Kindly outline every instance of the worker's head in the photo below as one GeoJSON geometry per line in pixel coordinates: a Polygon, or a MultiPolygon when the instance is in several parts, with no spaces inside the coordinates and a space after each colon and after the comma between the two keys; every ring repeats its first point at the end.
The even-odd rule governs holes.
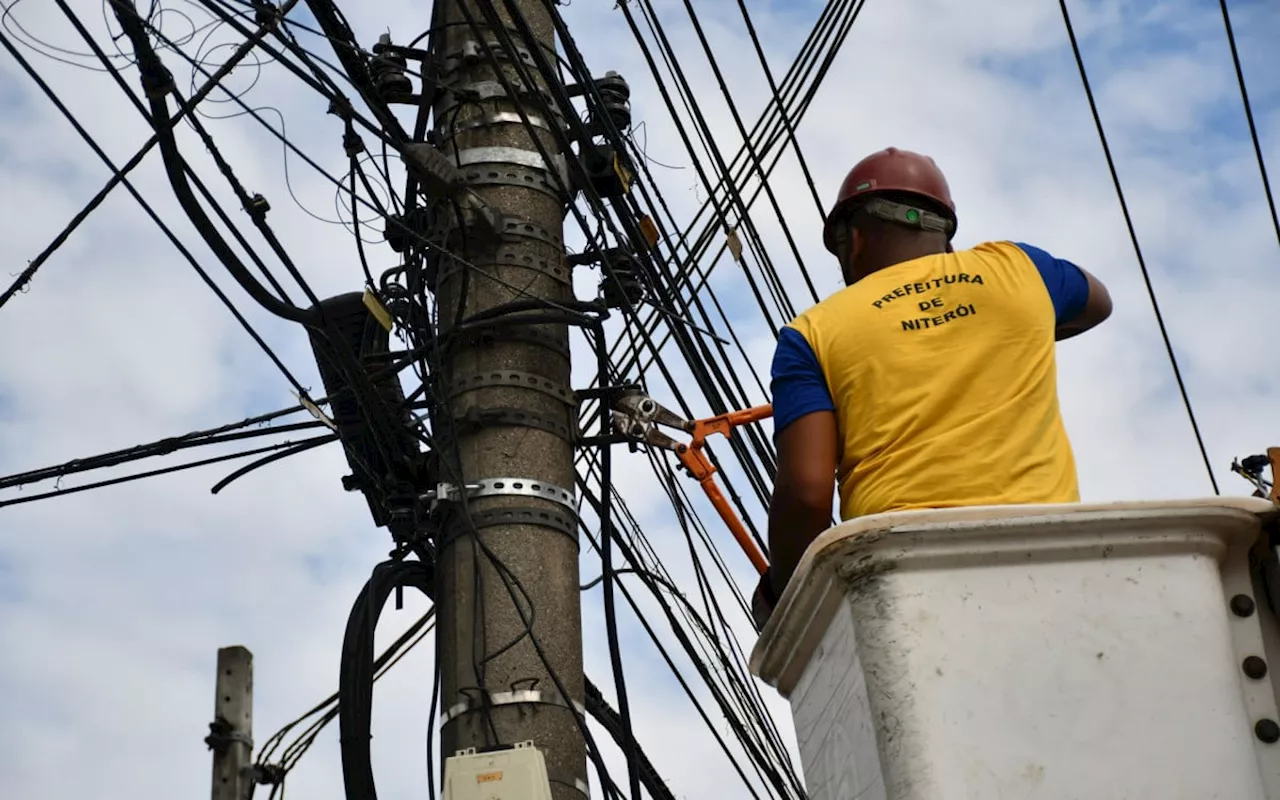
{"type": "Polygon", "coordinates": [[[824,234],[824,244],[840,261],[845,282],[849,284],[883,267],[932,253],[948,252],[958,223],[947,180],[930,157],[889,147],[864,158],[847,175],[841,186],[837,200],[827,219],[824,234]]]}

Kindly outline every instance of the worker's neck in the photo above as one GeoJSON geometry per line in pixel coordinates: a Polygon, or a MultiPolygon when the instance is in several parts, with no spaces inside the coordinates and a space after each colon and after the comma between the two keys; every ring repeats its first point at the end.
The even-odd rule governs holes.
{"type": "Polygon", "coordinates": [[[868,252],[860,258],[854,269],[854,275],[855,281],[897,264],[932,255],[945,253],[945,245],[940,247],[934,244],[922,244],[917,246],[904,245],[900,247],[890,248],[877,252],[868,252]]]}

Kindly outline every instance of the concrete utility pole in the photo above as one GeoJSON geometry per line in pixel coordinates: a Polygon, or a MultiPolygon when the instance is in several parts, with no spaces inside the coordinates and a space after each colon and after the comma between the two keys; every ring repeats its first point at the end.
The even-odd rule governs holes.
{"type": "MultiPolygon", "coordinates": [[[[442,531],[437,583],[439,664],[442,672],[442,757],[464,748],[530,741],[545,754],[554,799],[581,799],[587,789],[586,748],[573,709],[581,711],[584,694],[577,530],[573,491],[577,410],[571,389],[568,332],[565,324],[528,324],[529,316],[557,312],[531,305],[520,312],[525,322],[468,326],[452,337],[460,297],[463,319],[514,302],[573,301],[573,288],[563,242],[564,192],[550,170],[565,175],[562,157],[539,101],[519,78],[514,59],[537,75],[529,52],[508,53],[485,16],[495,8],[519,49],[540,47],[555,61],[555,32],[546,0],[516,0],[537,41],[526,41],[507,15],[505,0],[437,0],[436,30],[441,82],[447,89],[435,99],[436,143],[451,163],[461,164],[467,185],[488,209],[489,227],[475,208],[462,208],[463,230],[454,218],[449,250],[473,266],[442,259],[437,289],[442,337],[450,345],[444,356],[445,387],[453,431],[440,441],[442,460],[454,461],[453,440],[466,484],[471,526],[456,522],[442,531]],[[522,97],[545,149],[559,163],[547,165],[498,75],[494,55],[507,81],[522,97]],[[532,618],[532,636],[521,636],[527,627],[523,618],[532,618]],[[503,566],[507,582],[483,547],[503,566]],[[492,211],[502,215],[494,235],[492,211]]],[[[442,468],[441,480],[454,483],[457,476],[442,468]]],[[[537,76],[541,91],[554,76],[537,76]]]]}
{"type": "Polygon", "coordinates": [[[210,734],[205,741],[213,751],[212,800],[247,800],[249,787],[254,779],[252,772],[252,653],[241,645],[218,649],[214,722],[210,726],[210,734]]]}

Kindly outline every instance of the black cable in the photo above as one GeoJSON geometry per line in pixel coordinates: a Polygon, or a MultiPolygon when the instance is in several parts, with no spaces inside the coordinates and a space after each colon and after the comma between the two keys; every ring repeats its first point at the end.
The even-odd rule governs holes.
{"type": "MultiPolygon", "coordinates": [[[[325,341],[333,332],[324,318],[319,303],[260,214],[251,214],[258,229],[315,305],[305,311],[273,297],[248,272],[215,229],[192,194],[187,181],[189,175],[205,193],[208,200],[246,249],[252,251],[185,163],[177,149],[171,126],[166,123],[169,116],[165,95],[175,93],[172,76],[155,53],[135,11],[122,0],[113,0],[117,5],[117,17],[137,52],[143,85],[147,92],[166,170],[177,198],[206,242],[246,291],[268,310],[283,318],[302,323],[325,341]]],[[[348,348],[331,343],[330,356],[366,409],[365,420],[369,427],[370,439],[384,463],[401,467],[410,454],[397,450],[398,432],[388,424],[380,396],[372,388],[348,348]]],[[[275,20],[271,18],[236,49],[237,57],[259,44],[275,20]]],[[[225,162],[218,158],[221,169],[248,209],[250,204],[225,162]]],[[[262,465],[256,464],[237,473],[215,487],[215,491],[251,469],[262,465]]],[[[238,58],[234,56],[210,80],[217,80],[238,58]]],[[[196,125],[207,147],[216,153],[212,140],[196,125]]],[[[359,456],[343,442],[348,458],[359,462],[359,456]]],[[[348,108],[341,114],[348,121],[355,116],[348,108]]]]}
{"type": "MultiPolygon", "coordinates": [[[[263,774],[268,775],[273,785],[271,797],[283,792],[283,787],[288,775],[310,748],[318,736],[338,715],[339,692],[334,692],[330,696],[282,727],[266,741],[255,759],[255,764],[263,774]],[[272,764],[271,760],[290,732],[316,715],[320,715],[298,735],[294,742],[287,746],[277,764],[272,764]]],[[[422,642],[433,629],[436,610],[433,606],[387,647],[374,663],[374,683],[379,680],[406,655],[422,642]]]]}
{"type": "MultiPolygon", "coordinates": [[[[755,470],[748,460],[744,466],[748,469],[748,473],[757,490],[757,494],[761,496],[763,502],[768,493],[767,482],[755,470]]],[[[767,448],[761,452],[765,452],[764,460],[767,464],[773,459],[767,448]]],[[[736,491],[730,485],[730,492],[733,497],[735,503],[738,503],[740,508],[740,500],[736,496],[736,491]]],[[[748,438],[755,439],[757,444],[764,444],[763,440],[759,439],[753,432],[748,438]]],[[[736,442],[732,445],[736,448],[741,446],[736,442]]],[[[666,60],[671,61],[670,55],[666,60]]],[[[759,383],[759,378],[757,375],[757,383],[759,383]]],[[[661,80],[660,74],[657,79],[661,80]]],[[[736,380],[736,376],[732,379],[736,380]]]]}
{"type": "MultiPolygon", "coordinates": [[[[730,642],[731,653],[722,648],[718,649],[722,665],[727,671],[736,665],[745,672],[746,663],[737,647],[737,641],[720,604],[711,587],[710,579],[699,555],[693,535],[687,522],[677,505],[678,518],[687,543],[691,561],[709,624],[718,624],[721,634],[709,634],[713,640],[725,640],[730,642]]],[[[754,680],[736,684],[732,686],[743,710],[762,708],[762,700],[759,695],[754,680]]],[[[781,742],[772,726],[757,726],[758,745],[772,747],[777,758],[784,759],[785,755],[781,742]]],[[[701,531],[703,543],[714,557],[719,557],[718,549],[706,538],[705,531],[701,531]]],[[[733,591],[745,616],[750,619],[752,615],[738,592],[733,591]]],[[[721,563],[721,574],[728,585],[737,589],[721,563]]],[[[673,498],[676,479],[674,474],[669,472],[668,480],[673,498]]]]}
{"type": "Polygon", "coordinates": [[[400,142],[407,142],[407,135],[396,117],[378,95],[370,80],[363,52],[356,46],[354,34],[337,7],[331,0],[306,0],[306,4],[329,40],[344,71],[381,125],[382,130],[387,131],[391,137],[400,142]],[[345,42],[348,46],[339,45],[345,42]]]}
{"type": "MultiPolygon", "coordinates": [[[[630,753],[629,758],[634,758],[637,762],[639,779],[654,800],[675,800],[675,796],[668,787],[649,758],[636,744],[631,734],[630,724],[611,708],[601,692],[587,677],[584,681],[585,687],[585,707],[595,720],[610,733],[619,747],[630,753]]],[[[638,792],[635,797],[640,798],[638,792]]]]}
{"type": "MultiPolygon", "coordinates": [[[[532,629],[532,614],[533,610],[527,590],[518,578],[478,536],[472,536],[472,540],[497,572],[528,635],[530,641],[561,697],[572,697],[563,681],[552,665],[543,645],[532,629]],[[526,614],[517,596],[517,592],[524,596],[526,602],[530,607],[530,614],[526,614]]],[[[608,783],[608,771],[585,719],[575,709],[571,708],[572,715],[587,745],[588,753],[596,768],[602,783],[608,783]]],[[[612,796],[612,792],[605,795],[612,796]]]]}
{"type": "MultiPolygon", "coordinates": [[[[700,388],[711,402],[713,410],[719,413],[728,410],[729,406],[720,395],[715,383],[706,377],[705,369],[709,367],[715,372],[720,381],[721,386],[725,385],[725,380],[719,369],[717,360],[711,358],[704,344],[691,341],[684,330],[675,331],[678,345],[688,361],[700,388]],[[698,358],[698,348],[702,350],[702,360],[698,358]]],[[[571,64],[580,73],[589,76],[577,48],[572,45],[573,40],[560,16],[556,14],[553,18],[571,64]]],[[[681,394],[678,384],[673,380],[663,366],[661,360],[657,358],[657,362],[685,413],[689,415],[689,409],[681,394]]],[[[508,12],[519,27],[526,29],[527,25],[522,16],[509,0],[504,0],[508,8],[508,12]]],[[[602,106],[603,102],[593,82],[584,77],[583,82],[589,96],[602,106]]],[[[606,114],[601,117],[607,132],[614,136],[616,141],[620,137],[606,114]]],[[[731,499],[740,505],[740,500],[732,485],[726,485],[731,499]]],[[[732,447],[739,447],[738,443],[731,443],[732,447]]],[[[753,523],[749,521],[748,525],[754,529],[753,523]]],[[[537,60],[539,56],[536,52],[533,57],[537,60]]],[[[649,335],[647,331],[643,334],[647,339],[649,335]]],[[[545,71],[546,65],[539,64],[545,71]]],[[[763,491],[762,482],[759,489],[763,491]]],[[[703,309],[704,317],[708,316],[703,309]]],[[[701,302],[695,297],[695,302],[701,302]]]]}
{"type": "Polygon", "coordinates": [[[419,560],[390,560],[377,565],[353,605],[344,635],[339,676],[339,721],[341,757],[346,800],[376,800],[377,794],[372,771],[370,750],[374,667],[374,642],[376,627],[383,608],[393,591],[401,587],[417,588],[429,597],[433,594],[434,572],[419,560]]]}
{"type": "Polygon", "coordinates": [[[1132,219],[1087,74],[1067,5],[1065,0],[1058,0],[1073,53],[1121,208],[1165,348],[1205,467],[1215,495],[1220,495],[1220,490],[1194,412],[1153,287],[1132,219]]]}
{"type": "MultiPolygon", "coordinates": [[[[619,214],[619,219],[626,231],[625,235],[618,232],[602,200],[585,175],[581,162],[571,158],[569,163],[576,170],[578,179],[600,218],[620,241],[639,241],[642,235],[637,224],[638,217],[633,207],[632,214],[619,214]]],[[[570,64],[580,75],[588,95],[602,108],[603,103],[598,90],[581,60],[581,55],[571,44],[572,40],[558,14],[553,14],[553,21],[569,56],[570,64]]],[[[508,0],[504,0],[507,12],[524,38],[529,41],[535,38],[521,10],[508,0]]],[[[517,97],[516,108],[526,126],[530,124],[523,103],[496,61],[496,57],[489,51],[489,57],[499,71],[498,76],[509,96],[517,97]]],[[[572,135],[580,141],[587,141],[591,138],[576,115],[566,114],[572,135]]],[[[552,69],[541,49],[534,47],[530,52],[539,70],[545,75],[552,69]]],[[[563,86],[554,83],[548,87],[563,108],[571,108],[570,100],[563,86]]],[[[491,28],[496,31],[496,8],[488,0],[480,6],[491,28]]],[[[688,410],[677,384],[663,363],[658,362],[658,366],[671,385],[681,405],[688,410]]],[[[616,143],[621,137],[608,115],[602,115],[601,121],[616,143]]],[[[532,79],[523,63],[516,62],[514,66],[522,81],[532,84],[532,79]]],[[[540,139],[535,137],[534,142],[545,161],[551,157],[540,139]]],[[[504,28],[498,35],[504,47],[515,47],[504,28]]],[[[570,205],[584,231],[591,230],[577,208],[570,205]]],[[[573,143],[559,130],[560,147],[567,151],[573,143]]],[[[615,274],[610,259],[606,257],[601,265],[606,274],[615,274]]],[[[691,347],[683,336],[686,332],[681,329],[678,340],[683,348],[691,347]]],[[[625,305],[623,311],[630,317],[635,315],[635,310],[625,305]]],[[[474,25],[473,15],[463,6],[463,12],[474,25]]],[[[552,107],[547,103],[547,114],[552,114],[552,107]]],[[[559,176],[554,176],[559,183],[559,176]]]]}
{"type": "Polygon", "coordinates": [[[336,434],[321,436],[299,443],[279,452],[273,453],[236,470],[211,487],[211,493],[216,494],[232,482],[262,467],[291,456],[336,441],[340,441],[340,437],[336,434]]]}
{"type": "Polygon", "coordinates": [[[1226,0],[1219,0],[1227,39],[1229,46],[1255,154],[1272,222],[1278,241],[1280,241],[1280,218],[1272,192],[1258,133],[1248,93],[1226,0]]]}
{"type": "MultiPolygon", "coordinates": [[[[192,111],[185,121],[200,137],[222,173],[227,177],[241,205],[251,216],[268,242],[285,263],[290,266],[287,257],[269,229],[264,229],[265,221],[251,211],[253,204],[252,200],[239,184],[211,138],[197,118],[198,104],[208,96],[214,88],[222,88],[232,99],[243,103],[240,98],[221,86],[221,80],[229,75],[239,62],[252,55],[251,39],[243,45],[214,73],[209,73],[199,61],[181,52],[177,45],[152,26],[157,37],[193,64],[192,84],[197,70],[204,73],[209,80],[186,102],[174,89],[173,93],[180,109],[189,107],[192,111]]],[[[198,175],[184,164],[187,176],[257,267],[283,300],[287,303],[291,303],[286,292],[246,240],[198,175]]],[[[152,129],[156,127],[154,117],[129,88],[119,70],[112,68],[108,72],[152,129]]],[[[63,0],[57,0],[72,23],[93,51],[105,65],[110,66],[108,58],[63,0]]],[[[158,143],[161,132],[157,131],[152,137],[158,143]]],[[[176,124],[176,117],[172,117],[170,131],[176,124]]],[[[296,271],[291,271],[306,290],[296,271]]]]}
{"type": "MultiPolygon", "coordinates": [[[[790,764],[776,729],[766,712],[755,682],[750,675],[745,658],[723,615],[719,602],[713,598],[712,607],[725,632],[724,636],[715,635],[668,578],[666,587],[686,612],[686,618],[703,634],[706,642],[717,655],[717,660],[726,671],[726,678],[734,669],[742,677],[731,682],[730,687],[741,703],[743,711],[756,719],[763,738],[771,742],[779,764],[790,764]],[[727,651],[719,643],[727,638],[731,649],[727,651]]],[[[750,613],[735,584],[725,568],[719,553],[694,509],[688,506],[688,498],[683,489],[683,483],[677,483],[669,467],[651,454],[656,471],[661,466],[664,487],[670,492],[674,486],[685,496],[684,505],[673,498],[678,517],[683,528],[687,517],[693,521],[704,545],[713,556],[720,570],[722,579],[729,588],[744,616],[750,619],[750,613]]],[[[649,572],[663,571],[661,563],[632,516],[628,512],[625,521],[629,525],[632,538],[647,548],[654,563],[649,572]]],[[[695,569],[702,569],[696,551],[692,551],[695,569]]],[[[625,504],[618,498],[625,511],[625,504]]]]}
{"type": "MultiPolygon", "coordinates": [[[[794,774],[775,728],[763,707],[763,702],[754,690],[754,680],[746,669],[745,660],[735,648],[733,660],[719,644],[720,637],[716,636],[670,579],[662,577],[656,573],[662,571],[661,563],[656,561],[649,569],[621,570],[635,572],[660,583],[680,603],[679,607],[685,618],[704,637],[702,642],[717,654],[716,662],[725,670],[726,680],[731,676],[730,670],[737,669],[742,677],[729,681],[728,690],[738,699],[743,711],[753,718],[764,739],[776,744],[772,748],[778,756],[777,763],[790,774],[794,774]],[[753,703],[746,695],[756,698],[753,703]]],[[[652,559],[656,556],[619,496],[618,501],[625,513],[624,523],[628,525],[635,540],[647,548],[652,559]]],[[[728,719],[734,719],[735,712],[729,703],[728,697],[709,684],[728,719]]],[[[738,730],[739,739],[749,751],[755,752],[745,737],[745,727],[738,730]]],[[[681,639],[689,656],[696,661],[699,657],[692,649],[688,639],[681,639]]],[[[638,550],[627,554],[632,563],[637,563],[638,550]]],[[[677,625],[676,619],[668,609],[668,616],[673,626],[677,625]]],[[[710,681],[709,673],[704,672],[704,678],[710,681]]],[[[798,788],[800,783],[793,777],[793,781],[798,788]]],[[[649,585],[650,590],[656,592],[656,587],[649,585]]],[[[661,597],[655,597],[660,603],[664,602],[661,597]]],[[[589,499],[594,497],[587,489],[589,499]]],[[[729,639],[737,644],[730,634],[729,639]]]]}
{"type": "MultiPolygon", "coordinates": [[[[375,284],[364,247],[364,242],[360,233],[360,221],[356,204],[353,199],[351,206],[353,229],[356,245],[357,255],[367,282],[367,286],[372,290],[375,284]]],[[[353,155],[349,158],[351,174],[350,193],[354,199],[357,192],[357,157],[353,155]]],[[[348,121],[348,130],[353,131],[348,121]]]]}
{"type": "MultiPolygon", "coordinates": [[[[791,117],[797,123],[803,116],[836,54],[865,4],[865,0],[839,0],[827,5],[783,82],[782,91],[799,99],[799,105],[791,117]],[[829,48],[828,56],[802,99],[798,94],[817,62],[816,55],[824,47],[829,48]]],[[[686,263],[686,272],[689,276],[688,291],[695,294],[707,287],[711,269],[727,248],[727,243],[721,242],[714,259],[707,259],[704,254],[718,228],[713,218],[707,222],[686,263]]],[[[699,211],[693,215],[683,236],[687,237],[700,223],[703,213],[716,213],[715,196],[724,188],[748,177],[750,163],[744,147],[733,161],[734,176],[724,176],[699,211]]],[[[779,140],[783,132],[776,127],[771,127],[775,109],[770,107],[761,117],[751,132],[754,139],[758,130],[768,143],[779,140]]],[[[771,175],[784,153],[780,150],[773,157],[765,175],[771,175]]],[[[764,188],[758,184],[745,202],[751,206],[764,188]]],[[[641,370],[647,369],[647,364],[639,365],[640,353],[630,356],[641,370]]],[[[657,319],[652,316],[644,325],[651,327],[656,326],[657,319]]],[[[660,348],[669,337],[669,333],[658,340],[660,348]]],[[[785,113],[785,107],[776,109],[779,114],[785,113]]]]}
{"type": "MultiPolygon", "coordinates": [[[[626,521],[631,528],[632,536],[647,547],[655,563],[652,569],[620,570],[641,573],[661,583],[679,603],[685,617],[704,637],[704,641],[716,655],[716,660],[726,672],[727,678],[734,669],[743,677],[729,682],[727,687],[738,700],[742,712],[755,719],[758,739],[767,742],[779,764],[789,764],[789,759],[776,728],[767,714],[754,679],[750,675],[745,659],[715,597],[703,595],[724,631],[723,635],[715,634],[669,578],[664,578],[653,570],[662,570],[661,564],[632,517],[628,515],[626,521]],[[718,643],[727,639],[731,646],[729,652],[718,643]]],[[[708,537],[704,526],[692,510],[683,508],[673,496],[678,517],[687,534],[686,515],[695,520],[703,544],[715,556],[725,583],[736,598],[744,616],[750,618],[750,613],[718,556],[718,551],[708,537]]],[[[695,568],[705,574],[695,549],[691,553],[695,568]]],[[[667,470],[668,482],[674,481],[674,476],[667,470]]],[[[723,709],[729,715],[732,711],[726,705],[723,709]]]]}
{"type": "MultiPolygon", "coordinates": [[[[707,713],[663,644],[646,616],[632,596],[625,583],[618,583],[619,588],[666,663],[701,717],[753,797],[761,797],[733,755],[718,728],[707,713]]],[[[722,693],[711,679],[706,665],[694,655],[693,644],[687,633],[678,623],[669,605],[658,592],[654,592],[654,597],[664,612],[678,641],[694,662],[694,666],[725,715],[725,720],[736,733],[742,732],[742,725],[728,713],[728,705],[722,693]]],[[[599,500],[585,483],[579,479],[579,486],[589,503],[594,507],[598,507],[599,500]]],[[[634,564],[636,560],[619,537],[615,542],[623,552],[625,558],[634,564]]],[[[617,536],[618,532],[614,526],[601,531],[601,536],[617,536]]],[[[744,737],[739,736],[739,742],[744,741],[744,737]]]]}
{"type": "MultiPolygon", "coordinates": [[[[737,129],[765,188],[766,195],[777,218],[784,236],[814,302],[818,302],[819,296],[807,269],[780,203],[771,185],[764,176],[761,158],[753,144],[744,122],[725,80],[724,76],[710,43],[707,39],[698,15],[691,0],[684,0],[685,8],[706,56],[737,129]]],[[[722,174],[728,174],[728,165],[718,156],[722,174]]],[[[785,294],[778,279],[778,288],[785,294]]],[[[775,270],[774,277],[778,278],[775,270]]]]}
{"type": "MultiPolygon", "coordinates": [[[[143,87],[147,95],[167,175],[179,203],[209,247],[246,292],[266,310],[284,319],[310,326],[318,326],[319,320],[315,311],[302,309],[275,298],[251,275],[235,253],[217,231],[192,192],[187,177],[188,166],[179,152],[172,131],[172,120],[165,97],[175,89],[173,77],[157,56],[131,0],[111,0],[119,22],[133,45],[138,61],[143,87]]],[[[266,36],[266,27],[259,28],[259,36],[266,36]]],[[[248,51],[249,38],[241,49],[248,51]]]]}
{"type": "Polygon", "coordinates": [[[236,431],[243,423],[222,427],[220,433],[202,433],[170,438],[86,458],[77,459],[57,465],[0,477],[0,489],[12,488],[52,479],[59,479],[82,472],[113,467],[141,459],[165,456],[185,449],[316,428],[322,425],[319,420],[268,427],[249,431],[236,431]]]}
{"type": "Polygon", "coordinates": [[[316,446],[337,440],[336,435],[325,435],[295,442],[284,442],[240,452],[224,455],[108,480],[9,500],[0,501],[0,507],[22,504],[49,498],[62,496],[167,474],[282,449],[301,447],[305,445],[316,446]]]}
{"type": "MultiPolygon", "coordinates": [[[[257,41],[255,46],[264,50],[277,62],[330,102],[335,109],[339,108],[357,122],[380,141],[384,141],[401,155],[404,142],[395,140],[380,126],[376,125],[354,110],[349,100],[339,92],[324,85],[322,79],[328,80],[324,75],[309,74],[286,58],[283,53],[264,41],[257,41]]],[[[254,30],[244,25],[237,19],[207,0],[202,0],[207,8],[225,24],[247,39],[255,35],[254,30]]],[[[342,187],[342,182],[330,175],[311,159],[295,147],[291,147],[294,153],[337,186],[342,187]]],[[[301,60],[310,64],[307,52],[286,39],[285,47],[301,60]]],[[[238,98],[232,98],[251,115],[281,139],[280,134],[263,121],[254,109],[250,109],[238,98]]],[[[178,54],[187,60],[192,61],[184,52],[178,54]]],[[[291,5],[298,0],[287,0],[291,5]]],[[[118,3],[123,0],[111,0],[118,3]]]]}
{"type": "MultiPolygon", "coordinates": [[[[784,127],[791,142],[804,178],[813,198],[820,217],[825,220],[826,209],[819,195],[811,172],[798,140],[795,128],[787,112],[768,60],[747,7],[745,0],[738,0],[738,5],[751,42],[759,60],[772,96],[771,102],[779,111],[784,127]]],[[[762,175],[762,181],[767,181],[767,177],[762,175]]],[[[745,142],[752,140],[749,134],[745,142]]]]}
{"type": "MultiPolygon", "coordinates": [[[[210,289],[227,308],[273,363],[300,394],[305,394],[305,390],[280,359],[210,277],[187,248],[161,219],[151,206],[95,141],[46,82],[4,35],[0,33],[0,42],[41,89],[48,99],[54,104],[82,138],[107,166],[158,227],[183,256],[210,289]]],[[[191,107],[187,105],[174,116],[175,121],[191,107]]],[[[150,147],[150,143],[135,157],[140,163],[142,154],[150,147]]],[[[112,184],[108,185],[100,194],[104,196],[112,184]]],[[[158,135],[152,140],[158,142],[158,135]]]]}
{"type": "MultiPolygon", "coordinates": [[[[620,7],[654,79],[660,94],[691,158],[692,163],[704,186],[710,189],[711,184],[696,156],[694,146],[690,139],[673,100],[661,76],[657,63],[638,26],[628,4],[623,3],[620,7]]],[[[690,87],[687,81],[677,81],[677,87],[684,105],[694,119],[697,132],[709,153],[714,152],[713,164],[724,173],[725,166],[714,147],[714,143],[707,140],[709,130],[703,117],[696,114],[696,107],[689,99],[690,87]]],[[[748,270],[743,272],[744,278],[769,326],[777,326],[755,279],[748,270]]],[[[659,54],[674,73],[677,61],[668,41],[660,39],[659,54]]],[[[750,217],[745,207],[732,201],[736,198],[740,199],[736,192],[730,191],[727,205],[735,208],[743,225],[750,225],[750,217]]],[[[717,204],[714,209],[715,218],[728,228],[728,213],[717,204]]],[[[645,7],[641,5],[642,15],[649,21],[649,16],[645,7]]],[[[656,36],[660,26],[655,26],[650,20],[650,25],[656,36]]],[[[788,319],[795,314],[788,315],[784,311],[782,315],[788,319]]]]}
{"type": "MultiPolygon", "coordinates": [[[[799,99],[802,87],[809,80],[818,61],[817,55],[825,48],[832,53],[838,49],[842,40],[841,34],[849,29],[856,20],[863,0],[838,0],[825,4],[822,12],[811,30],[783,80],[780,89],[790,98],[781,106],[770,106],[763,111],[751,133],[753,139],[759,137],[766,151],[772,149],[772,144],[780,139],[783,132],[779,124],[791,99],[799,99]]],[[[746,179],[749,173],[750,161],[746,148],[742,147],[731,163],[731,175],[723,177],[714,192],[728,191],[729,187],[746,179]]],[[[689,220],[689,232],[701,224],[702,215],[713,210],[710,197],[689,220]]],[[[795,111],[789,115],[795,125],[803,118],[805,106],[797,105],[795,111]]],[[[812,83],[816,87],[821,81],[820,77],[812,83]]],[[[753,198],[762,188],[757,186],[753,198]]],[[[782,155],[780,149],[774,164],[782,155]]]]}
{"type": "MultiPolygon", "coordinates": [[[[618,631],[612,556],[612,537],[603,536],[601,551],[605,621],[607,643],[620,712],[621,734],[621,747],[626,758],[631,796],[632,800],[640,800],[641,771],[637,753],[638,749],[633,730],[618,631]]],[[[598,372],[602,383],[610,372],[603,328],[597,330],[595,346],[598,372]]],[[[612,486],[612,447],[607,445],[600,452],[600,479],[602,487],[612,486]]],[[[602,529],[608,526],[611,515],[611,493],[607,491],[602,493],[599,511],[602,529]]],[[[611,430],[608,417],[602,414],[600,418],[600,436],[609,437],[611,430]]]]}
{"type": "MultiPolygon", "coordinates": [[[[431,696],[428,714],[428,721],[426,735],[426,755],[428,784],[427,791],[429,800],[435,800],[436,796],[435,762],[434,737],[436,726],[437,707],[441,690],[441,673],[438,657],[433,662],[432,670],[433,674],[431,696]]],[[[441,777],[443,780],[443,765],[441,777]]]]}
{"type": "MultiPolygon", "coordinates": [[[[257,208],[255,201],[244,188],[225,159],[211,136],[196,117],[192,115],[187,122],[196,131],[210,156],[215,162],[262,237],[303,291],[313,306],[319,304],[320,300],[314,293],[266,221],[266,212],[257,208]]],[[[255,258],[260,270],[266,274],[285,303],[292,304],[278,282],[271,276],[263,263],[255,258]]],[[[252,250],[243,238],[237,235],[242,247],[252,255],[252,250]]],[[[224,222],[236,232],[227,216],[220,214],[224,222]]],[[[215,207],[219,207],[206,191],[206,200],[215,207]]],[[[180,103],[181,97],[175,89],[171,92],[180,103]]]]}

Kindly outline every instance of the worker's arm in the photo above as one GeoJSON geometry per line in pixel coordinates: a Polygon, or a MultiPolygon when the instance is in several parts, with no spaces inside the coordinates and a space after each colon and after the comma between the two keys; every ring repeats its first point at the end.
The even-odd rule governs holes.
{"type": "Polygon", "coordinates": [[[795,328],[785,327],[780,334],[771,369],[775,435],[778,454],[778,472],[770,507],[768,531],[771,565],[761,581],[753,601],[753,611],[758,624],[763,625],[809,543],[829,526],[836,468],[837,434],[834,403],[817,358],[807,340],[795,328]]]}
{"type": "Polygon", "coordinates": [[[830,411],[817,411],[796,419],[777,435],[778,471],[770,506],[768,527],[771,559],[769,574],[774,597],[781,597],[808,545],[831,525],[836,465],[837,428],[835,414],[830,411]]]}
{"type": "Polygon", "coordinates": [[[1082,333],[1094,327],[1109,317],[1112,311],[1112,301],[1104,284],[1089,272],[1067,260],[1056,258],[1043,250],[1023,243],[1016,244],[1029,257],[1039,272],[1053,302],[1056,319],[1056,340],[1060,341],[1082,333]]]}

